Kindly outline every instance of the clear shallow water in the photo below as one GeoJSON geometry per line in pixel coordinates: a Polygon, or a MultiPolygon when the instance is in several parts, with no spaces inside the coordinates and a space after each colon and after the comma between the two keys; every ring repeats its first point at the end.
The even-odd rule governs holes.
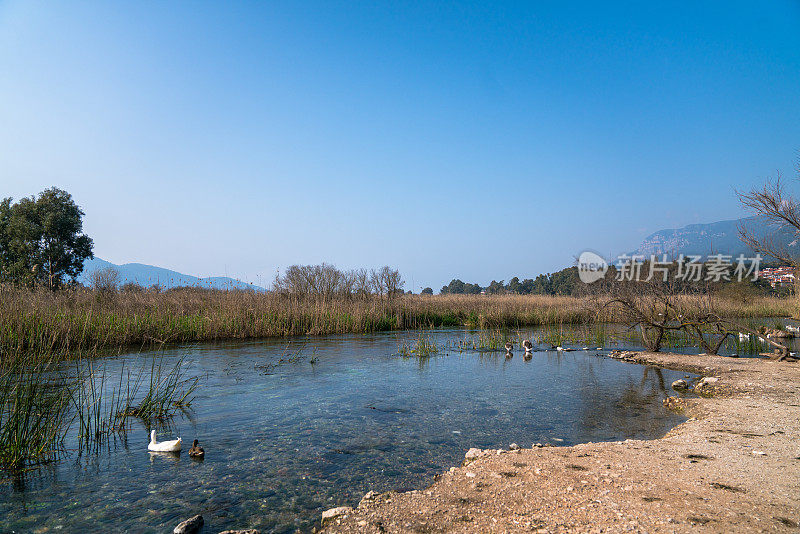
{"type": "MultiPolygon", "coordinates": [[[[99,453],[80,456],[73,452],[60,461],[16,479],[6,478],[0,486],[0,532],[93,531],[165,532],[194,513],[203,513],[207,533],[232,528],[258,528],[265,532],[309,530],[325,508],[356,503],[368,491],[405,490],[427,486],[434,475],[460,463],[468,447],[507,448],[513,441],[526,448],[537,442],[567,445],[590,441],[658,437],[684,419],[663,409],[661,400],[669,394],[669,383],[685,374],[619,362],[587,352],[534,352],[528,362],[518,350],[511,360],[502,354],[443,351],[446,341],[462,334],[439,332],[433,336],[442,352],[426,361],[396,356],[399,340],[413,333],[309,338],[297,362],[277,364],[287,348],[285,341],[178,347],[159,353],[168,362],[184,356],[192,374],[203,377],[191,412],[174,418],[172,430],[159,434],[159,440],[182,436],[186,450],[196,436],[207,451],[204,462],[193,461],[185,452],[178,458],[147,453],[148,430],[136,421],[124,440],[111,441],[99,453]],[[274,364],[265,374],[263,364],[274,364]]],[[[139,353],[105,360],[109,372],[147,357],[139,353]]]]}

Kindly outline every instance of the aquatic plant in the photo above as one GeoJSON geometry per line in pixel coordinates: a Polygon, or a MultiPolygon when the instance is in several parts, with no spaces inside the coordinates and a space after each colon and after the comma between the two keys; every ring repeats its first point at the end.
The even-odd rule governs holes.
{"type": "MultiPolygon", "coordinates": [[[[305,342],[298,348],[294,348],[291,341],[287,343],[287,344],[282,354],[278,360],[271,361],[261,364],[255,364],[254,368],[261,371],[265,374],[272,374],[272,371],[277,367],[283,364],[297,364],[303,360],[302,354],[305,348],[305,342]]],[[[314,365],[318,362],[318,358],[314,355],[309,362],[314,365]]]]}
{"type": "Polygon", "coordinates": [[[404,340],[398,347],[398,355],[405,357],[415,357],[423,359],[428,358],[433,355],[438,354],[439,350],[437,344],[432,340],[431,336],[421,331],[419,331],[413,341],[404,340]]]}
{"type": "Polygon", "coordinates": [[[53,362],[47,362],[32,367],[24,368],[18,365],[8,366],[0,371],[0,467],[11,468],[21,468],[28,464],[48,462],[56,458],[68,427],[70,394],[69,385],[46,379],[53,369],[53,362]]]}
{"type": "Polygon", "coordinates": [[[456,340],[453,344],[454,350],[465,351],[489,352],[500,351],[505,352],[505,344],[510,341],[516,344],[521,344],[523,337],[519,332],[515,334],[503,329],[493,329],[489,330],[483,330],[470,334],[465,335],[463,338],[456,340]]]}
{"type": "Polygon", "coordinates": [[[157,362],[154,357],[149,374],[148,386],[142,399],[133,404],[138,395],[139,388],[143,374],[139,374],[132,390],[126,391],[125,404],[117,413],[118,418],[131,416],[139,418],[149,423],[155,420],[171,416],[178,409],[189,407],[193,400],[193,395],[199,384],[199,377],[185,377],[184,359],[180,358],[172,367],[166,368],[161,360],[157,362]]]}

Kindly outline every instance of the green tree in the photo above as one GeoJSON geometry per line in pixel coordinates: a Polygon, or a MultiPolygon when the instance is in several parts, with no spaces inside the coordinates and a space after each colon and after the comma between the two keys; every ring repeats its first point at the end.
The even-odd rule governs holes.
{"type": "Polygon", "coordinates": [[[483,288],[478,284],[468,283],[467,282],[464,286],[464,291],[462,291],[466,294],[480,294],[483,288]]]}
{"type": "Polygon", "coordinates": [[[36,197],[22,198],[18,203],[12,203],[12,198],[5,198],[0,204],[0,280],[30,286],[41,285],[54,289],[61,287],[68,281],[73,283],[82,271],[84,261],[92,256],[93,241],[82,232],[82,218],[84,214],[75,203],[68,192],[53,187],[42,192],[36,197]]]}
{"type": "Polygon", "coordinates": [[[520,285],[521,291],[524,294],[529,294],[533,292],[534,286],[534,280],[532,279],[524,279],[520,285]]]}
{"type": "Polygon", "coordinates": [[[552,294],[561,295],[572,295],[579,283],[578,268],[573,266],[554,273],[550,275],[551,283],[551,288],[552,294]]]}
{"type": "Polygon", "coordinates": [[[422,295],[433,295],[433,289],[429,287],[425,287],[421,292],[422,295]]]}
{"type": "Polygon", "coordinates": [[[465,285],[464,282],[459,279],[453,279],[448,285],[443,287],[440,293],[445,294],[463,294],[465,285]]]}
{"type": "Polygon", "coordinates": [[[487,288],[486,292],[489,294],[498,294],[503,293],[505,289],[504,281],[497,282],[493,279],[487,288]]]}

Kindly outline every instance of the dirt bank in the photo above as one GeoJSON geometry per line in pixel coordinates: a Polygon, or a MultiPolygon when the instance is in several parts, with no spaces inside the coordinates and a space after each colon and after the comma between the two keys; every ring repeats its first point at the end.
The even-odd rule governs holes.
{"type": "Polygon", "coordinates": [[[674,403],[691,418],[658,440],[593,443],[569,447],[545,447],[500,453],[494,451],[440,476],[428,489],[403,493],[387,493],[363,500],[359,506],[325,521],[324,532],[797,532],[800,519],[800,364],[763,360],[648,353],[636,353],[627,359],[718,378],[703,388],[708,397],[687,399],[674,403]]]}

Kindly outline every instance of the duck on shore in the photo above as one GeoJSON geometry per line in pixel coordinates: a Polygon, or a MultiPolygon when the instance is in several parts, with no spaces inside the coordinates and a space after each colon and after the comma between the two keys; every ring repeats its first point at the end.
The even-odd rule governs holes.
{"type": "Polygon", "coordinates": [[[189,456],[192,458],[200,459],[204,458],[205,452],[203,448],[199,446],[199,443],[197,439],[194,439],[192,446],[188,452],[189,456]]]}

